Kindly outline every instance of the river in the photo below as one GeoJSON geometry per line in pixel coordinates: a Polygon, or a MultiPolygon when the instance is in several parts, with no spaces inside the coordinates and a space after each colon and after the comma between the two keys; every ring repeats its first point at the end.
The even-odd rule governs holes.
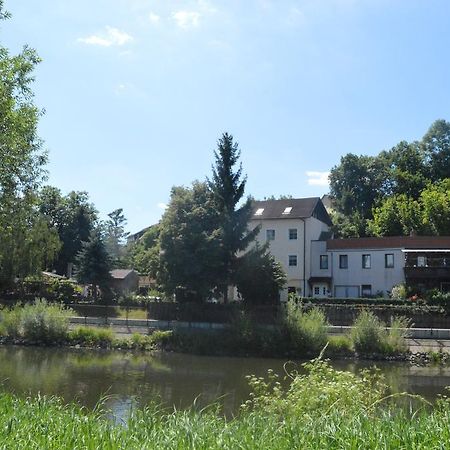
{"type": "MultiPolygon", "coordinates": [[[[186,408],[193,405],[199,408],[219,401],[228,417],[236,412],[243,401],[248,398],[249,390],[245,376],[249,374],[264,376],[269,368],[283,376],[285,360],[254,358],[209,357],[170,353],[163,353],[155,355],[136,354],[119,351],[86,350],[82,349],[3,346],[0,350],[0,389],[15,393],[21,396],[43,394],[60,396],[67,402],[74,400],[92,409],[102,398],[106,407],[118,418],[125,418],[131,408],[144,406],[153,401],[171,408],[186,408]]],[[[394,362],[377,362],[393,392],[405,391],[422,395],[432,400],[450,384],[450,367],[416,367],[406,363],[394,362]]],[[[336,368],[353,371],[372,366],[373,362],[339,360],[332,363],[336,368]]]]}

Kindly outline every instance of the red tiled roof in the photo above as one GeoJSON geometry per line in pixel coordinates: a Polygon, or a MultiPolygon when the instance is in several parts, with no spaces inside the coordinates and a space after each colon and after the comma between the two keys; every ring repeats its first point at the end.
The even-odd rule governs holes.
{"type": "Polygon", "coordinates": [[[393,237],[371,237],[361,238],[339,239],[333,239],[327,240],[327,250],[361,249],[392,248],[415,249],[450,249],[450,236],[397,236],[393,237]]]}

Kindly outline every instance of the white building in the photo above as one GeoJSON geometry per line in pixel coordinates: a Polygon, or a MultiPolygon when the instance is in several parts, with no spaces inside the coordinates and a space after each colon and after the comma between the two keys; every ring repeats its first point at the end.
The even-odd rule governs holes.
{"type": "Polygon", "coordinates": [[[311,276],[310,281],[313,285],[312,295],[316,297],[326,297],[325,293],[338,298],[353,297],[362,297],[374,295],[387,296],[395,285],[403,283],[416,287],[418,291],[435,288],[445,291],[450,290],[450,237],[440,236],[412,236],[410,237],[379,237],[344,239],[330,239],[325,242],[319,240],[312,243],[311,260],[311,276]]]}
{"type": "Polygon", "coordinates": [[[288,278],[287,287],[281,294],[281,300],[286,300],[289,292],[296,292],[300,295],[309,296],[312,291],[309,282],[311,267],[311,246],[313,241],[330,237],[331,220],[320,198],[313,198],[291,199],[259,201],[254,202],[254,208],[250,226],[253,228],[259,225],[261,229],[256,239],[262,244],[268,242],[270,250],[278,262],[282,264],[288,278]]]}
{"type": "Polygon", "coordinates": [[[330,230],[332,223],[321,199],[317,197],[311,198],[258,201],[254,203],[250,228],[261,226],[257,239],[262,244],[268,242],[270,251],[283,268],[287,276],[287,287],[281,294],[281,300],[286,300],[289,292],[297,292],[300,296],[327,297],[362,297],[376,295],[388,296],[394,286],[403,283],[422,289],[436,288],[450,292],[450,237],[400,237],[333,239],[330,230]]]}

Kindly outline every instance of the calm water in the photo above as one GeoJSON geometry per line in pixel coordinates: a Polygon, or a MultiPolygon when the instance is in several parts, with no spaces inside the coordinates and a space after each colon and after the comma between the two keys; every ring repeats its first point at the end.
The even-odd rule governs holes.
{"type": "MultiPolygon", "coordinates": [[[[106,396],[105,403],[117,417],[125,417],[131,407],[146,405],[153,400],[171,407],[184,408],[195,404],[198,408],[220,401],[228,415],[236,411],[249,394],[245,375],[254,374],[263,376],[270,367],[282,375],[284,361],[274,359],[207,357],[167,353],[154,356],[135,355],[116,351],[100,351],[69,349],[53,349],[6,346],[0,348],[0,388],[22,395],[34,395],[38,393],[61,396],[67,401],[75,400],[89,407],[94,407],[101,397],[106,396]]],[[[450,368],[434,367],[411,367],[408,363],[378,363],[393,391],[406,391],[420,394],[432,399],[444,391],[445,386],[450,385],[450,368]]],[[[340,369],[354,371],[374,364],[337,361],[332,364],[340,369]]]]}

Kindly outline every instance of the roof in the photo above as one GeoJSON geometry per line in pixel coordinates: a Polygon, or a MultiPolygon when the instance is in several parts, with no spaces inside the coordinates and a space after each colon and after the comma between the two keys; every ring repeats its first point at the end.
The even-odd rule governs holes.
{"type": "Polygon", "coordinates": [[[313,197],[309,198],[289,199],[276,200],[254,201],[253,204],[253,211],[252,220],[277,219],[304,219],[313,217],[331,226],[331,220],[320,198],[318,197],[313,197]],[[287,208],[291,208],[289,213],[284,213],[287,208]],[[259,214],[254,214],[259,211],[259,214]]]}
{"type": "Polygon", "coordinates": [[[369,237],[361,238],[339,239],[331,239],[327,241],[327,250],[363,249],[393,248],[408,249],[414,249],[423,250],[428,249],[432,250],[441,249],[450,249],[450,236],[395,236],[393,237],[369,237]]]}
{"type": "Polygon", "coordinates": [[[117,279],[124,279],[130,274],[134,272],[136,273],[135,270],[131,269],[115,269],[109,272],[111,273],[112,278],[117,279]]]}

